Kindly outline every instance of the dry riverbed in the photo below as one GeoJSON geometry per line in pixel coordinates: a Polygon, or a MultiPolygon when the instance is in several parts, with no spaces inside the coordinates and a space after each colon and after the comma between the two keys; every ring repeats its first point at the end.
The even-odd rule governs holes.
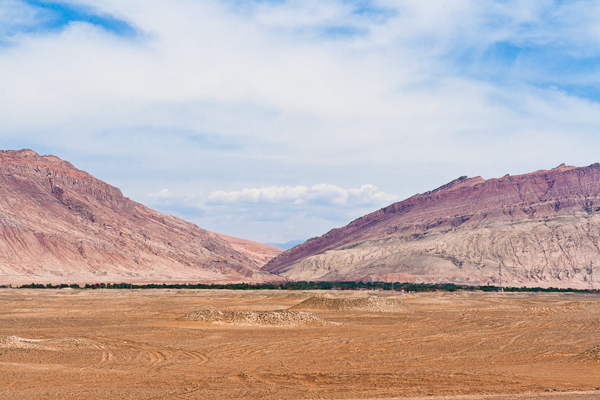
{"type": "Polygon", "coordinates": [[[333,399],[504,399],[589,400],[600,398],[600,296],[587,294],[446,292],[417,294],[363,292],[180,290],[31,290],[0,289],[0,399],[103,399],[108,398],[131,399],[230,399],[241,398],[292,399],[324,398],[333,399]]]}

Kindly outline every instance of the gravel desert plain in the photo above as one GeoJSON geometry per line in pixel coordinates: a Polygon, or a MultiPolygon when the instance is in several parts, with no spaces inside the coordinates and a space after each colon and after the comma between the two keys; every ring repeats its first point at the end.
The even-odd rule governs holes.
{"type": "Polygon", "coordinates": [[[600,298],[593,294],[563,293],[490,293],[469,291],[414,293],[386,292],[328,291],[138,290],[0,289],[0,398],[13,399],[108,399],[220,399],[243,398],[288,399],[549,399],[600,399],[600,298]]]}

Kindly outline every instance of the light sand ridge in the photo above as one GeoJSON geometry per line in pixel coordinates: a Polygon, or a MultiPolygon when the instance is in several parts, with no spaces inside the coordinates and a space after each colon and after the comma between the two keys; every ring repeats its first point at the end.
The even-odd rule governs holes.
{"type": "Polygon", "coordinates": [[[395,299],[372,297],[348,298],[333,298],[320,296],[316,296],[308,299],[289,309],[300,310],[304,309],[330,311],[363,311],[386,312],[410,312],[412,309],[399,300],[395,299]]]}
{"type": "Polygon", "coordinates": [[[39,344],[42,341],[38,339],[28,339],[17,336],[12,335],[10,336],[0,336],[0,349],[43,349],[47,350],[48,348],[39,344]]]}
{"type": "Polygon", "coordinates": [[[600,345],[598,345],[578,355],[576,358],[585,362],[589,361],[596,362],[600,362],[600,345]]]}
{"type": "Polygon", "coordinates": [[[184,315],[180,320],[233,325],[264,326],[291,326],[314,325],[324,325],[329,323],[311,312],[283,310],[267,311],[232,311],[210,310],[199,310],[184,315]]]}

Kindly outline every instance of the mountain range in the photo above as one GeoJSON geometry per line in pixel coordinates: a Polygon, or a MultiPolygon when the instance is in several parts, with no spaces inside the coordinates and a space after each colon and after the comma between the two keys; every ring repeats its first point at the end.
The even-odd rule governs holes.
{"type": "Polygon", "coordinates": [[[461,177],[435,190],[414,196],[364,216],[339,229],[334,229],[322,236],[314,238],[283,253],[271,260],[262,269],[290,280],[321,281],[383,281],[525,286],[590,288],[594,268],[600,267],[600,164],[578,168],[562,165],[551,170],[544,170],[522,175],[490,179],[461,177]]]}
{"type": "Polygon", "coordinates": [[[42,156],[31,150],[0,150],[0,284],[129,282],[136,283],[255,283],[293,281],[381,281],[458,284],[590,288],[600,275],[600,163],[584,167],[560,166],[527,174],[490,179],[461,177],[436,189],[390,205],[285,251],[276,247],[208,231],[176,217],[163,214],[123,196],[120,190],[52,155],[42,156]]]}
{"type": "Polygon", "coordinates": [[[142,283],[185,282],[210,282],[214,283],[279,281],[281,277],[259,270],[266,262],[282,251],[274,247],[210,232],[176,217],[163,214],[124,197],[120,190],[76,168],[69,163],[53,156],[41,156],[30,150],[10,151],[0,151],[0,284],[125,282],[142,283]]]}

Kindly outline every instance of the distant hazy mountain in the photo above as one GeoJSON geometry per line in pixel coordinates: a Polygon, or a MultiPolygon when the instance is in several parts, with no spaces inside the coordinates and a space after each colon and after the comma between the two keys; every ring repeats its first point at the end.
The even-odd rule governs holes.
{"type": "Polygon", "coordinates": [[[594,267],[595,287],[600,285],[600,163],[580,168],[562,165],[554,169],[539,171],[524,175],[485,180],[480,177],[472,178],[462,177],[430,192],[419,194],[358,219],[344,227],[333,230],[283,253],[266,264],[262,269],[292,280],[378,280],[406,282],[446,282],[477,285],[486,284],[518,285],[590,288],[591,262],[594,267]]]}
{"type": "Polygon", "coordinates": [[[150,209],[123,196],[119,190],[74,167],[69,163],[53,156],[41,156],[30,150],[0,152],[0,284],[47,283],[143,282],[261,282],[281,279],[259,270],[263,264],[282,251],[266,245],[212,233],[180,219],[150,209]]]}
{"type": "Polygon", "coordinates": [[[300,244],[305,242],[307,240],[302,239],[300,240],[294,240],[283,243],[266,243],[266,244],[283,250],[287,250],[292,248],[300,244]]]}

